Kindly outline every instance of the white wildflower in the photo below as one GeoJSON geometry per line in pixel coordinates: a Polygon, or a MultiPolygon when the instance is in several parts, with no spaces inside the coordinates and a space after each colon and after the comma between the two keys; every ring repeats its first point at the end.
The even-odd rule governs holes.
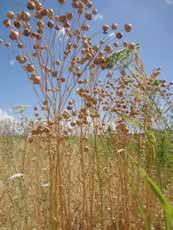
{"type": "Polygon", "coordinates": [[[118,154],[124,152],[124,151],[123,147],[122,149],[117,150],[117,152],[118,154]]]}
{"type": "Polygon", "coordinates": [[[50,184],[48,183],[41,183],[41,187],[45,188],[50,186],[50,184]]]}
{"type": "Polygon", "coordinates": [[[24,174],[22,173],[17,173],[13,175],[8,179],[13,180],[17,179],[15,178],[20,178],[24,176],[24,174]]]}

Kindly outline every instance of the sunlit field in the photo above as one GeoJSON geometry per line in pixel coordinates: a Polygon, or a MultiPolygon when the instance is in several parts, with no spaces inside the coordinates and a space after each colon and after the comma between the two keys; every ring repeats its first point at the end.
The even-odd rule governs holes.
{"type": "Polygon", "coordinates": [[[6,47],[8,53],[12,48],[14,57],[23,70],[24,75],[28,77],[28,84],[32,85],[38,104],[30,108],[33,112],[33,117],[29,118],[23,105],[15,107],[16,117],[12,119],[1,120],[0,131],[0,230],[131,230],[173,230],[173,162],[172,83],[160,78],[160,68],[153,69],[152,73],[146,73],[145,64],[140,55],[141,43],[128,40],[129,33],[133,33],[133,25],[129,22],[120,27],[117,23],[105,24],[95,29],[94,20],[98,13],[92,2],[88,0],[57,0],[55,9],[50,8],[49,1],[29,0],[22,12],[14,12],[9,9],[3,22],[4,30],[8,37],[7,41],[0,38],[1,46],[6,47]]]}

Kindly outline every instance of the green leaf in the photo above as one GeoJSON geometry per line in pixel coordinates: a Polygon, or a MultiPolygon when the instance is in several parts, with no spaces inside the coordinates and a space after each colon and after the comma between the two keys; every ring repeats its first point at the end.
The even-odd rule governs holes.
{"type": "Polygon", "coordinates": [[[167,200],[163,194],[160,189],[157,185],[146,173],[143,169],[140,169],[140,171],[141,175],[146,182],[149,186],[155,195],[158,199],[161,205],[165,212],[166,229],[169,230],[171,230],[173,226],[172,224],[173,222],[173,209],[169,204],[167,200]]]}
{"type": "Polygon", "coordinates": [[[142,218],[145,224],[147,230],[151,230],[151,227],[149,223],[148,222],[147,218],[145,214],[145,211],[143,207],[142,203],[139,203],[139,211],[142,218]]]}

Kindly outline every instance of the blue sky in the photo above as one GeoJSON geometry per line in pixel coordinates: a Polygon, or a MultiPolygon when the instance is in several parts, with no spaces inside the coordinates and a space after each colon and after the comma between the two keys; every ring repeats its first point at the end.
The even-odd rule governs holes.
{"type": "MultiPolygon", "coordinates": [[[[124,23],[129,22],[133,24],[134,29],[128,37],[129,40],[134,41],[141,41],[141,52],[147,71],[150,72],[154,68],[161,67],[161,78],[168,80],[173,80],[173,27],[173,0],[99,0],[93,0],[94,4],[99,11],[101,16],[97,19],[97,24],[109,23],[116,22],[122,27],[124,23]]],[[[12,107],[19,104],[32,105],[36,103],[34,95],[31,87],[28,83],[25,73],[21,69],[19,65],[14,61],[15,57],[13,51],[0,47],[0,110],[2,115],[2,110],[7,111],[12,107]]],[[[26,0],[0,0],[0,21],[4,19],[6,12],[10,9],[17,11],[21,9],[25,4],[26,0]]],[[[5,38],[6,36],[5,30],[1,24],[0,26],[0,37],[5,38]]],[[[44,0],[44,2],[56,2],[56,0],[44,0]]]]}

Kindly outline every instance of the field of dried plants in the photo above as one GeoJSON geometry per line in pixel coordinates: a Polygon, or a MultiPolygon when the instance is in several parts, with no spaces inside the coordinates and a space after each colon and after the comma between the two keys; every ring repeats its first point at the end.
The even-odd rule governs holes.
{"type": "Polygon", "coordinates": [[[16,59],[19,63],[28,77],[28,81],[32,84],[38,103],[33,109],[34,117],[29,120],[20,106],[19,113],[18,127],[23,133],[11,135],[1,131],[0,146],[0,230],[118,230],[160,230],[164,229],[169,230],[173,229],[173,128],[171,124],[172,114],[172,84],[159,78],[160,68],[156,69],[150,74],[146,73],[143,61],[140,56],[140,44],[135,42],[128,42],[126,36],[133,29],[131,23],[126,23],[122,29],[115,23],[103,25],[101,29],[93,30],[93,19],[97,14],[97,10],[89,0],[57,1],[57,9],[51,9],[48,5],[44,5],[38,0],[29,0],[26,7],[23,11],[16,13],[12,11],[7,12],[7,18],[3,21],[11,42],[0,40],[2,45],[16,52],[16,59]]]}

